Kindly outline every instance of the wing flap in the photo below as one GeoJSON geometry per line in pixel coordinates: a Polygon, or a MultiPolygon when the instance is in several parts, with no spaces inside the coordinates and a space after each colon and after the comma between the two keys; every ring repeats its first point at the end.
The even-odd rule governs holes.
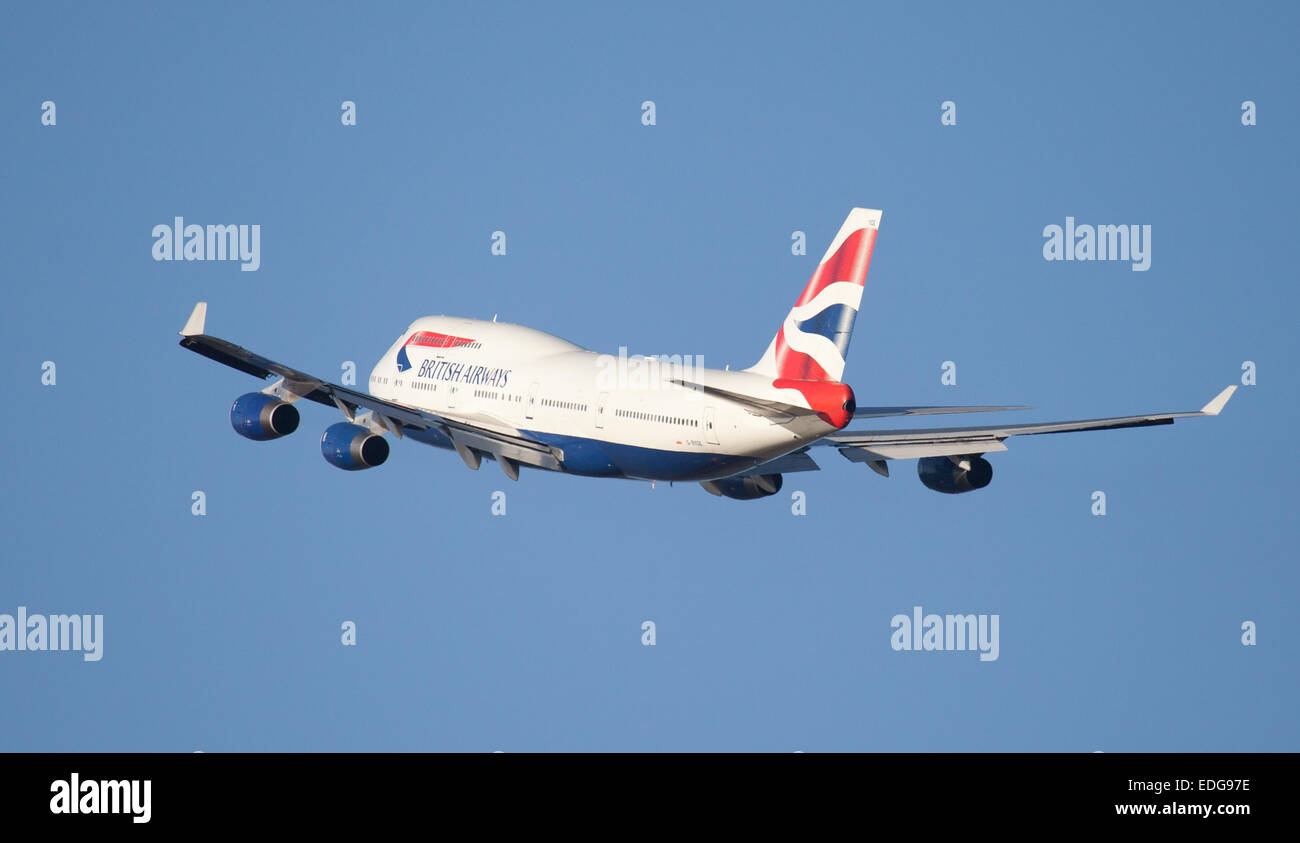
{"type": "Polygon", "coordinates": [[[984,453],[1006,451],[1008,447],[996,438],[972,438],[970,439],[956,439],[944,442],[887,444],[841,447],[841,452],[846,458],[856,462],[870,461],[872,457],[879,459],[907,459],[931,456],[954,456],[975,453],[984,453]],[[859,451],[864,457],[850,456],[846,451],[859,451]]]}

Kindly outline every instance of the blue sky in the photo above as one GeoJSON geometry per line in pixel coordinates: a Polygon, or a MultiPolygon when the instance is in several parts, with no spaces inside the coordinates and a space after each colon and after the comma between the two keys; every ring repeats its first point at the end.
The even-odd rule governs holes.
{"type": "Polygon", "coordinates": [[[1070,7],[865,4],[616,6],[231,4],[10,4],[0,28],[0,215],[6,236],[0,351],[9,403],[0,468],[0,612],[104,614],[104,658],[89,664],[74,653],[0,652],[0,750],[185,750],[1298,751],[1295,424],[1296,10],[1290,6],[1070,7]],[[452,454],[401,441],[382,469],[346,474],[321,460],[317,436],[338,415],[311,405],[296,436],[252,444],[229,429],[230,401],[260,384],[175,346],[194,301],[210,301],[208,330],[326,378],[352,359],[362,377],[413,317],[440,313],[523,322],[600,351],[702,355],[707,365],[750,366],[760,355],[851,206],[885,210],[845,375],[862,403],[1032,403],[1014,422],[1197,408],[1255,362],[1258,385],[1242,387],[1221,417],[1160,428],[1012,439],[987,490],[951,497],[925,490],[906,461],[887,480],[829,451],[818,473],[788,476],[781,495],[753,503],[716,499],[699,488],[526,474],[514,485],[491,463],[472,473],[452,454]],[[999,614],[1001,656],[892,651],[890,619],[918,604],[931,612],[999,614]],[[153,261],[151,229],[173,219],[261,225],[261,265],[153,261]],[[1152,226],[1152,266],[1043,260],[1043,229],[1065,221],[1152,226]],[[957,363],[957,386],[940,385],[941,362],[957,363]],[[508,255],[489,254],[494,230],[507,232],[508,255]],[[341,126],[342,101],[356,102],[357,126],[341,126]],[[941,102],[956,103],[957,125],[940,125],[941,102]],[[342,622],[357,624],[357,646],[341,646],[342,622]],[[807,232],[808,255],[790,254],[795,230],[807,232]],[[1242,101],[1256,102],[1257,126],[1242,126],[1242,101]],[[507,516],[490,514],[495,490],[507,492],[507,516]],[[192,491],[206,493],[207,515],[191,516],[192,491]],[[806,492],[807,515],[791,514],[791,492],[806,492]],[[1107,493],[1107,515],[1091,514],[1093,490],[1107,493]],[[656,623],[656,646],[641,646],[644,620],[656,623]],[[1241,644],[1244,621],[1257,624],[1258,645],[1241,644]],[[656,126],[641,125],[644,100],[656,103],[656,126]],[[45,100],[56,103],[56,126],[40,123],[45,100]],[[43,361],[56,363],[56,385],[41,384],[43,361]]]}

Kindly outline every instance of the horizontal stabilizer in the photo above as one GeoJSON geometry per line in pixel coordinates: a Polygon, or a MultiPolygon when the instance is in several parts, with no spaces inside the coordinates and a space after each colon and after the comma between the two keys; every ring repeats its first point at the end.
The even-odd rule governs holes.
{"type": "Polygon", "coordinates": [[[994,405],[990,406],[956,405],[954,406],[923,406],[909,407],[903,406],[881,407],[857,407],[854,413],[854,418],[868,418],[915,415],[930,415],[1011,411],[1035,409],[1029,405],[994,405]]]}
{"type": "MultiPolygon", "coordinates": [[[[804,415],[812,415],[817,412],[809,408],[767,398],[746,394],[676,377],[672,382],[685,387],[695,389],[742,406],[758,415],[776,418],[804,415]]],[[[856,407],[852,418],[868,418],[1008,411],[1034,409],[1028,405],[947,405],[943,406],[894,406],[856,407]]]]}

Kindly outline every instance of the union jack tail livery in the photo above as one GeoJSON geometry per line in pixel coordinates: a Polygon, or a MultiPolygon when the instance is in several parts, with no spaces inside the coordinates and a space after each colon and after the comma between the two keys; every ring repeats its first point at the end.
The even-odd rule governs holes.
{"type": "Polygon", "coordinates": [[[796,303],[759,362],[747,371],[777,379],[841,381],[853,325],[860,306],[864,285],[881,216],[881,210],[855,208],[849,214],[796,303]]]}

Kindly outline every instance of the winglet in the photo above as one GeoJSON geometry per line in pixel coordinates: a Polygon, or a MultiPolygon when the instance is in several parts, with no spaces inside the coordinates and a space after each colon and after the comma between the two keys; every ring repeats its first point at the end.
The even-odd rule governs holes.
{"type": "Polygon", "coordinates": [[[196,305],[180,334],[183,336],[194,336],[203,335],[205,331],[206,310],[207,306],[207,302],[199,302],[196,305]]]}
{"type": "Polygon", "coordinates": [[[1236,390],[1236,385],[1231,385],[1223,390],[1201,409],[1202,414],[1214,416],[1218,415],[1236,390]]]}

